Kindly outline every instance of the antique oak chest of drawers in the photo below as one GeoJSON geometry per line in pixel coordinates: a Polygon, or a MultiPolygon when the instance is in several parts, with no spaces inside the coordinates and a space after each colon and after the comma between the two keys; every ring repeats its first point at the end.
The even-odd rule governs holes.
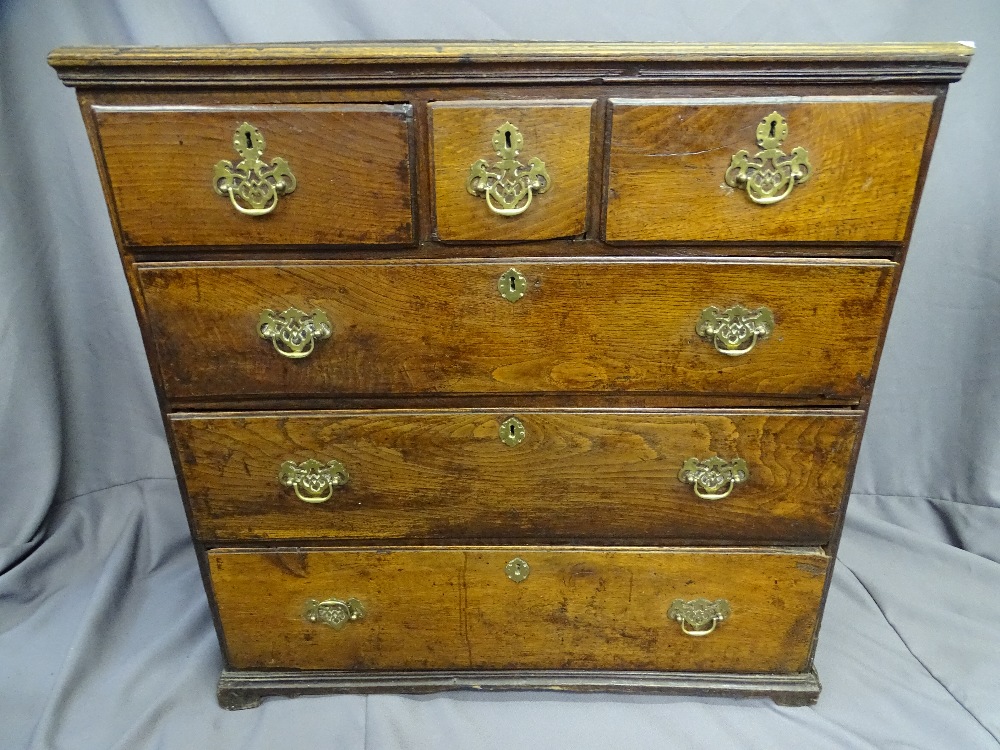
{"type": "Polygon", "coordinates": [[[56,50],[49,61],[78,93],[150,361],[226,665],[218,690],[223,706],[249,706],[268,694],[518,688],[766,695],[788,704],[810,703],[819,694],[813,652],[880,350],[948,84],[960,77],[972,50],[962,45],[843,47],[500,43],[347,44],[294,46],[56,50]]]}

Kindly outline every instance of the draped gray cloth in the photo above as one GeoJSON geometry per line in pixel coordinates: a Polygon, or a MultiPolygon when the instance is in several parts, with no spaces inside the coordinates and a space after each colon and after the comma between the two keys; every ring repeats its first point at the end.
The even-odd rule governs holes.
{"type": "Polygon", "coordinates": [[[257,0],[8,0],[0,5],[0,748],[361,748],[514,747],[575,748],[991,748],[1000,744],[1000,342],[1000,244],[994,225],[1000,205],[995,150],[1000,144],[1000,5],[990,0],[904,3],[710,0],[706,2],[449,0],[434,3],[365,1],[264,3],[257,0]],[[824,692],[815,708],[779,708],[767,701],[532,693],[272,699],[255,711],[224,713],[213,698],[221,660],[184,517],[151,382],[92,156],[72,91],[62,87],[44,59],[51,47],[73,44],[195,45],[196,43],[411,38],[864,42],[974,39],[980,44],[967,76],[949,95],[882,363],[817,656],[824,692]]]}

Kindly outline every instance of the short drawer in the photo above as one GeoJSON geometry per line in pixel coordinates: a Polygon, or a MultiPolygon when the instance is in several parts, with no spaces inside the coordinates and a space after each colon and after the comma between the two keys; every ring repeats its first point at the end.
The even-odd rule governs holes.
{"type": "Polygon", "coordinates": [[[217,550],[209,552],[209,567],[230,666],[237,668],[389,670],[398,669],[606,669],[788,673],[806,669],[829,558],[818,550],[654,549],[599,550],[508,547],[267,551],[217,550]],[[706,621],[684,604],[704,599],[703,610],[724,618],[706,621]],[[700,638],[683,632],[706,633],[700,638]]]}
{"type": "Polygon", "coordinates": [[[935,98],[924,96],[868,96],[852,98],[814,97],[633,100],[612,100],[606,239],[610,242],[656,241],[661,242],[901,242],[905,237],[921,166],[935,98]]]}
{"type": "Polygon", "coordinates": [[[284,412],[276,414],[172,416],[171,423],[197,536],[213,540],[288,539],[389,540],[483,540],[627,542],[826,544],[841,504],[860,415],[846,410],[803,412],[572,411],[564,410],[502,412],[451,410],[435,411],[284,412]]]}
{"type": "Polygon", "coordinates": [[[407,244],[414,241],[410,145],[411,107],[407,105],[305,105],[237,107],[94,107],[95,122],[123,242],[130,246],[269,246],[282,245],[407,244]]]}
{"type": "Polygon", "coordinates": [[[445,241],[505,241],[538,240],[581,235],[586,231],[587,204],[593,100],[552,100],[544,101],[523,101],[437,102],[430,105],[436,238],[445,241]]]}
{"type": "Polygon", "coordinates": [[[352,394],[689,393],[820,395],[854,400],[867,389],[896,265],[889,262],[711,262],[632,260],[624,261],[368,262],[287,263],[280,265],[143,265],[139,273],[147,320],[167,395],[172,398],[348,395],[352,394]]]}

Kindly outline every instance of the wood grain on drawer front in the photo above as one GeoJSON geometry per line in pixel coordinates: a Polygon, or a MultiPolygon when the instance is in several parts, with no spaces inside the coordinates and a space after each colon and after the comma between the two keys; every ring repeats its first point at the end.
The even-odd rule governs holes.
{"type": "Polygon", "coordinates": [[[617,541],[628,539],[814,544],[827,543],[839,509],[860,416],[859,412],[626,412],[514,411],[525,428],[524,441],[511,447],[500,441],[497,432],[510,413],[457,411],[320,412],[206,416],[174,415],[171,422],[197,533],[205,539],[473,539],[617,541]],[[351,478],[324,503],[305,503],[277,480],[283,462],[313,459],[341,461],[351,478]],[[746,460],[750,477],[723,500],[702,500],[677,475],[686,459],[717,456],[746,460]]]}
{"type": "Polygon", "coordinates": [[[856,398],[867,388],[896,264],[885,261],[727,262],[624,260],[619,261],[286,263],[280,266],[234,265],[143,266],[139,273],[150,329],[168,397],[193,397],[448,393],[645,392],[814,395],[856,398]],[[725,356],[695,332],[700,313],[708,306],[727,306],[768,307],[774,312],[775,331],[744,356],[725,356]],[[334,330],[307,358],[294,360],[281,356],[258,334],[258,318],[263,309],[324,310],[334,330]],[[511,304],[496,290],[499,276],[514,266],[527,278],[527,294],[511,304]]]}
{"type": "Polygon", "coordinates": [[[734,241],[805,242],[899,242],[904,239],[917,182],[934,101],[933,97],[910,97],[713,99],[613,100],[606,236],[609,242],[651,241],[674,242],[734,241]],[[788,135],[780,147],[786,155],[799,145],[808,151],[812,175],[778,203],[762,206],[751,201],[745,189],[729,187],[724,180],[733,155],[743,149],[752,156],[763,149],[756,143],[756,130],[761,120],[776,110],[787,120],[788,135]]]}
{"type": "Polygon", "coordinates": [[[539,240],[580,235],[586,230],[587,186],[590,169],[591,117],[594,100],[551,100],[542,102],[440,102],[431,104],[434,199],[436,210],[436,233],[439,240],[539,240]],[[519,129],[525,142],[516,160],[527,166],[533,157],[542,160],[551,181],[547,191],[534,196],[524,212],[515,216],[499,216],[488,208],[485,197],[471,195],[467,189],[470,167],[480,159],[492,166],[500,159],[492,143],[496,129],[509,122],[519,129]]]}
{"type": "Polygon", "coordinates": [[[264,551],[214,550],[209,553],[210,573],[231,666],[241,668],[351,669],[356,670],[421,669],[599,668],[642,670],[758,672],[795,672],[806,668],[828,561],[819,550],[702,549],[567,549],[511,547],[507,548],[455,548],[264,551]],[[674,599],[728,599],[732,615],[706,637],[688,637],[666,614],[674,599]],[[304,619],[308,600],[357,598],[366,609],[365,617],[338,630],[304,619]],[[505,577],[504,566],[518,556],[531,566],[527,579],[517,584],[505,577]]]}
{"type": "Polygon", "coordinates": [[[94,107],[95,120],[124,242],[132,246],[336,245],[355,243],[409,243],[413,241],[410,150],[411,106],[342,104],[205,108],[94,107]],[[244,216],[212,188],[214,167],[219,160],[240,161],[233,145],[234,132],[245,120],[260,130],[266,142],[262,160],[269,164],[277,156],[285,159],[297,182],[293,193],[280,197],[274,211],[264,216],[244,216]]]}

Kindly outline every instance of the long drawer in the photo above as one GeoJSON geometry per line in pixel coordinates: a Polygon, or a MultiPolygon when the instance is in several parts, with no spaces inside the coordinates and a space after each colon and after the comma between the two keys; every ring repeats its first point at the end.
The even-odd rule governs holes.
{"type": "Polygon", "coordinates": [[[268,396],[581,393],[624,394],[655,393],[813,396],[857,400],[870,380],[896,264],[886,261],[622,260],[329,262],[269,264],[145,264],[138,270],[147,319],[167,397],[187,399],[268,396]]]}
{"type": "Polygon", "coordinates": [[[710,549],[697,551],[658,548],[631,549],[473,548],[454,548],[263,551],[215,550],[208,552],[210,576],[232,668],[389,670],[396,669],[604,669],[788,673],[806,669],[829,558],[819,550],[710,549]]]}
{"type": "Polygon", "coordinates": [[[861,414],[845,410],[804,412],[520,411],[515,415],[490,411],[451,410],[443,411],[379,411],[206,415],[172,415],[171,423],[197,536],[213,540],[287,539],[388,540],[529,540],[613,542],[629,540],[701,542],[825,544],[829,539],[841,502],[861,414]]]}

